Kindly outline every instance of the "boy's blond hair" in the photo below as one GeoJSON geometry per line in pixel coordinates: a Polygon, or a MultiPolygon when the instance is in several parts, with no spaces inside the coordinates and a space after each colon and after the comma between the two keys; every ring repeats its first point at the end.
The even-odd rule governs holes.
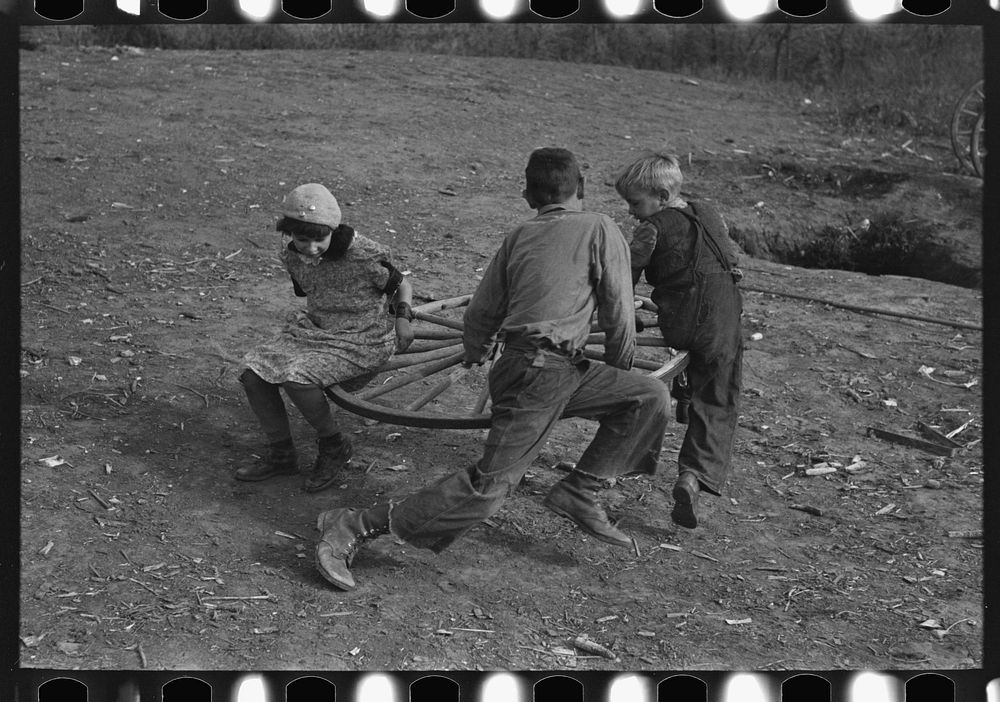
{"type": "Polygon", "coordinates": [[[636,160],[622,171],[615,182],[616,191],[623,197],[630,191],[636,190],[654,193],[664,190],[669,193],[670,206],[683,206],[683,200],[680,193],[683,179],[678,158],[672,154],[656,152],[649,152],[636,160]]]}

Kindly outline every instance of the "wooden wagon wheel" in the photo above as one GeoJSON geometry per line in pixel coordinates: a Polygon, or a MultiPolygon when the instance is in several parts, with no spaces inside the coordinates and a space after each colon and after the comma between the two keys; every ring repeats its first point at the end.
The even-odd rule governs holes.
{"type": "Polygon", "coordinates": [[[985,128],[985,113],[980,113],[973,129],[970,141],[970,153],[973,169],[980,178],[984,178],[984,159],[986,155],[985,128]]]}
{"type": "MultiPolygon", "coordinates": [[[[413,307],[415,340],[407,351],[393,356],[363,388],[350,390],[341,385],[328,387],[325,392],[336,404],[358,415],[392,424],[439,429],[471,429],[488,428],[490,424],[489,401],[486,378],[490,363],[468,369],[462,367],[462,309],[468,305],[471,295],[464,295],[413,307]]],[[[674,352],[666,347],[656,327],[655,318],[643,317],[637,312],[648,330],[637,335],[637,348],[633,372],[640,372],[667,382],[683,371],[687,364],[687,352],[674,352]]],[[[594,326],[584,353],[588,358],[599,361],[603,355],[604,335],[594,326]]],[[[643,299],[643,310],[655,311],[655,304],[643,299]]]]}
{"type": "Polygon", "coordinates": [[[956,104],[952,116],[950,132],[953,152],[965,169],[982,174],[976,169],[973,157],[972,136],[977,122],[984,113],[985,107],[984,80],[979,80],[964,92],[956,104]]]}

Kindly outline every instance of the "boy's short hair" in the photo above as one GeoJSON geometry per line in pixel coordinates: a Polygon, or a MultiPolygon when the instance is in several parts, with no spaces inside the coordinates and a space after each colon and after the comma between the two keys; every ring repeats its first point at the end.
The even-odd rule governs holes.
{"type": "Polygon", "coordinates": [[[672,198],[679,198],[683,179],[678,158],[672,154],[651,152],[640,157],[622,171],[615,182],[615,187],[618,193],[624,197],[629,190],[637,190],[654,193],[665,189],[672,198]]]}
{"type": "Polygon", "coordinates": [[[580,167],[573,153],[564,148],[547,147],[534,150],[529,157],[525,172],[526,185],[525,195],[538,206],[564,202],[580,192],[581,174],[580,167]]]}

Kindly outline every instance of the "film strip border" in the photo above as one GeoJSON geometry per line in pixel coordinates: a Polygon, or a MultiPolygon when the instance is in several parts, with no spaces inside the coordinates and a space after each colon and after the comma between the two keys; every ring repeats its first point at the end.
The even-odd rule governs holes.
{"type": "MultiPolygon", "coordinates": [[[[568,673],[564,672],[500,673],[347,673],[176,671],[62,671],[21,669],[16,687],[16,702],[211,702],[402,702],[407,701],[462,702],[654,702],[914,702],[919,701],[1000,702],[1000,679],[991,679],[983,671],[827,672],[568,673]]],[[[35,0],[19,4],[22,25],[135,23],[240,23],[404,21],[689,21],[932,22],[981,25],[993,11],[1000,11],[1000,0],[729,0],[358,0],[35,0]]]]}
{"type": "Polygon", "coordinates": [[[71,23],[75,24],[204,22],[209,23],[246,23],[404,21],[529,21],[616,22],[653,21],[746,22],[807,20],[813,22],[931,21],[977,25],[990,10],[1000,10],[1000,0],[802,0],[35,0],[22,3],[20,20],[24,24],[71,23]]]}
{"type": "Polygon", "coordinates": [[[920,672],[722,673],[541,673],[301,673],[141,672],[28,671],[24,672],[18,702],[500,702],[918,702],[1000,702],[1000,679],[990,681],[977,671],[920,672]]]}

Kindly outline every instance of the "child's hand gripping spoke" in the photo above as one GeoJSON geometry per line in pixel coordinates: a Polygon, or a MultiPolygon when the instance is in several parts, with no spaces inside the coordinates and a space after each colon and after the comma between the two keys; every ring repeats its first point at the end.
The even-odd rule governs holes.
{"type": "Polygon", "coordinates": [[[461,364],[463,368],[470,369],[476,366],[482,366],[494,360],[499,350],[499,343],[493,341],[490,347],[484,354],[481,350],[474,350],[466,347],[461,364]]]}

